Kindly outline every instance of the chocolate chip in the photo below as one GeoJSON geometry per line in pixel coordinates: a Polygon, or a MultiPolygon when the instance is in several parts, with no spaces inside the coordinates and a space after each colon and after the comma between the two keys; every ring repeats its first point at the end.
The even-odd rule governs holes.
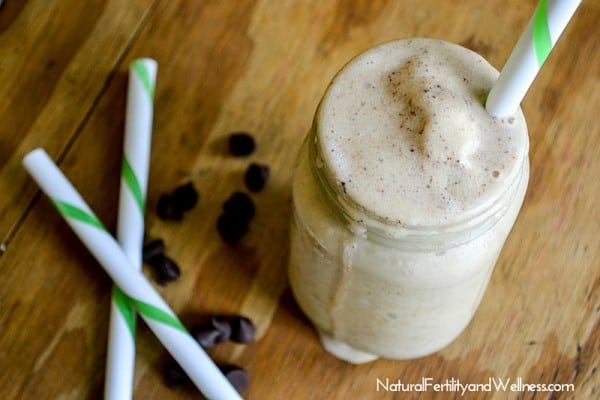
{"type": "Polygon", "coordinates": [[[211,317],[209,324],[220,333],[220,342],[222,342],[230,339],[232,332],[232,328],[230,320],[227,316],[217,315],[211,317]]]}
{"type": "Polygon", "coordinates": [[[232,330],[230,339],[235,342],[240,343],[246,343],[252,340],[255,335],[256,329],[253,323],[249,318],[241,316],[231,317],[230,322],[232,330]]]}
{"type": "Polygon", "coordinates": [[[263,189],[268,179],[270,174],[270,170],[269,166],[261,164],[255,163],[251,163],[247,169],[244,176],[244,180],[247,188],[253,192],[257,192],[263,189]]]}
{"type": "Polygon", "coordinates": [[[164,255],[165,249],[165,245],[163,239],[155,239],[144,244],[142,252],[142,258],[144,262],[148,262],[152,259],[159,256],[164,255]]]}
{"type": "Polygon", "coordinates": [[[177,280],[181,274],[180,269],[176,262],[167,256],[163,258],[162,266],[158,279],[159,283],[165,284],[169,282],[177,280]]]}
{"type": "Polygon", "coordinates": [[[234,192],[223,204],[223,211],[227,214],[231,215],[237,218],[245,220],[250,220],[255,214],[255,207],[251,198],[246,194],[242,192],[234,192]]]}
{"type": "Polygon", "coordinates": [[[231,154],[237,156],[245,156],[251,154],[254,150],[256,146],[254,138],[250,134],[246,132],[236,132],[229,135],[228,141],[229,149],[231,154]]]}
{"type": "Polygon", "coordinates": [[[232,244],[238,242],[249,230],[248,221],[240,218],[228,213],[224,213],[219,216],[217,222],[217,230],[223,240],[228,243],[232,244]]]}
{"type": "Polygon", "coordinates": [[[180,276],[181,272],[179,267],[174,260],[163,254],[162,255],[158,255],[148,260],[148,264],[152,266],[154,271],[157,282],[161,285],[165,285],[170,282],[177,280],[180,276]]]}
{"type": "Polygon", "coordinates": [[[192,182],[189,182],[176,188],[173,192],[171,198],[172,203],[174,208],[178,210],[183,212],[191,210],[197,203],[199,198],[199,195],[192,182]]]}
{"type": "Polygon", "coordinates": [[[168,194],[164,194],[159,197],[157,205],[157,214],[161,220],[181,220],[183,216],[183,211],[175,206],[172,200],[172,196],[168,194]]]}
{"type": "Polygon", "coordinates": [[[199,198],[199,195],[192,182],[188,182],[174,189],[173,194],[162,194],[159,198],[157,205],[157,213],[159,217],[164,220],[182,220],[184,212],[191,210],[197,203],[199,198]]]}
{"type": "Polygon", "coordinates": [[[230,339],[232,331],[230,320],[227,316],[217,315],[211,317],[208,323],[192,328],[192,334],[201,345],[205,348],[211,348],[216,344],[224,342],[230,339]]]}
{"type": "Polygon", "coordinates": [[[249,382],[249,376],[247,372],[239,366],[232,365],[228,365],[220,368],[221,370],[226,377],[235,389],[240,393],[248,386],[249,382]]]}
{"type": "Polygon", "coordinates": [[[215,346],[216,344],[221,343],[222,333],[212,327],[207,325],[192,328],[190,332],[197,342],[205,349],[209,349],[215,346]]]}
{"type": "Polygon", "coordinates": [[[187,375],[181,366],[174,360],[169,360],[163,367],[163,378],[167,386],[174,388],[182,385],[186,383],[189,379],[187,375]]]}

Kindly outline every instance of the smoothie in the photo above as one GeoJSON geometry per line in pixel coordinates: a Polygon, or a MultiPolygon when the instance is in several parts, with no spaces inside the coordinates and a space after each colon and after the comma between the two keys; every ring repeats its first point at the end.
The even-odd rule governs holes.
{"type": "Polygon", "coordinates": [[[484,110],[483,101],[499,73],[479,55],[457,45],[430,39],[410,39],[385,43],[364,52],[344,67],[328,87],[315,115],[313,127],[301,149],[293,185],[294,212],[292,221],[289,272],[290,284],[299,305],[318,330],[324,347],[339,358],[356,363],[368,361],[379,357],[401,359],[420,357],[441,349],[457,337],[469,323],[483,295],[498,256],[521,207],[528,181],[528,139],[526,123],[521,110],[506,119],[495,119],[484,110]]]}

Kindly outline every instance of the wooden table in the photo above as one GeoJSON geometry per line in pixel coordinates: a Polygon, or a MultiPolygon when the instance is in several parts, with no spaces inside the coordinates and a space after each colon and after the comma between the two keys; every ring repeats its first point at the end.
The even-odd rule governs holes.
{"type": "MultiPolygon", "coordinates": [[[[352,56],[374,44],[398,37],[429,36],[455,42],[478,51],[500,69],[536,6],[536,1],[506,0],[440,2],[436,0],[355,1],[29,0],[7,0],[0,10],[0,356],[0,399],[96,399],[102,397],[111,282],[20,166],[22,157],[33,148],[44,147],[113,233],[116,222],[128,65],[135,57],[150,56],[159,62],[147,218],[147,236],[166,240],[168,254],[181,265],[182,278],[158,290],[189,327],[213,313],[239,313],[251,317],[258,327],[257,340],[247,345],[222,344],[209,352],[217,362],[240,364],[252,375],[244,396],[250,399],[323,399],[460,398],[460,394],[446,391],[399,393],[377,391],[376,379],[417,383],[428,377],[437,384],[453,378],[464,384],[487,383],[490,377],[527,383],[574,383],[575,392],[470,392],[464,398],[577,398],[600,398],[600,206],[600,124],[596,123],[600,110],[600,1],[584,0],[523,102],[531,137],[531,179],[523,209],[502,254],[481,305],[469,327],[452,345],[434,355],[413,361],[379,361],[358,366],[343,363],[323,351],[312,328],[296,306],[287,285],[286,274],[292,171],[296,154],[322,92],[333,74],[352,56]],[[238,246],[224,245],[214,226],[222,203],[233,191],[243,189],[242,173],[250,162],[269,163],[273,173],[265,190],[252,196],[259,210],[248,234],[238,246]],[[191,179],[202,195],[200,203],[179,222],[159,220],[155,212],[158,196],[191,179]],[[257,151],[247,159],[228,156],[225,141],[230,131],[251,131],[259,141],[257,151]]],[[[135,399],[198,398],[198,392],[192,388],[168,389],[160,373],[168,354],[142,323],[137,336],[135,399]]]]}

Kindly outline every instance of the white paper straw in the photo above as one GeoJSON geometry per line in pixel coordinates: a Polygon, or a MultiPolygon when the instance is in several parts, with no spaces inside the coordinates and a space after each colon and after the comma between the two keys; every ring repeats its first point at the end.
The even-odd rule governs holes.
{"type": "Polygon", "coordinates": [[[515,47],[488,96],[486,103],[486,109],[491,115],[501,118],[506,117],[515,113],[545,60],[582,0],[541,0],[534,14],[515,47]]]}
{"type": "MultiPolygon", "coordinates": [[[[134,60],[130,65],[127,98],[124,140],[117,231],[117,239],[134,268],[140,270],[142,266],[142,250],[144,235],[144,221],[151,141],[153,110],[153,98],[157,69],[157,64],[155,60],[145,58],[134,60]]],[[[108,400],[125,400],[132,399],[135,359],[135,334],[136,320],[135,313],[126,296],[121,293],[119,287],[113,286],[107,358],[105,374],[105,383],[104,398],[108,400]]]]}
{"type": "Polygon", "coordinates": [[[26,169],[55,206],[61,215],[112,279],[131,300],[140,315],[157,337],[203,394],[211,400],[242,399],[238,393],[196,341],[191,337],[174,313],[140,271],[135,269],[116,241],[103,226],[76,190],[52,161],[43,149],[36,149],[26,155],[22,162],[26,169]]]}

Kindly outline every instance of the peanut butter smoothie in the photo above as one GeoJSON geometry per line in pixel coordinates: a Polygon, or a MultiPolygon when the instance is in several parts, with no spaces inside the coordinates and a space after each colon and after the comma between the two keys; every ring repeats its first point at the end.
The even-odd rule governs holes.
{"type": "Polygon", "coordinates": [[[378,358],[408,359],[427,355],[446,346],[465,329],[479,304],[498,256],[521,207],[528,181],[528,139],[526,123],[521,110],[508,118],[496,119],[486,112],[482,103],[499,73],[478,54],[454,44],[430,39],[411,39],[388,42],[366,51],[347,64],[334,79],[324,95],[315,116],[313,127],[301,149],[293,185],[294,213],[292,224],[289,274],[291,286],[299,305],[316,327],[326,350],[340,358],[357,364],[378,358]]]}

